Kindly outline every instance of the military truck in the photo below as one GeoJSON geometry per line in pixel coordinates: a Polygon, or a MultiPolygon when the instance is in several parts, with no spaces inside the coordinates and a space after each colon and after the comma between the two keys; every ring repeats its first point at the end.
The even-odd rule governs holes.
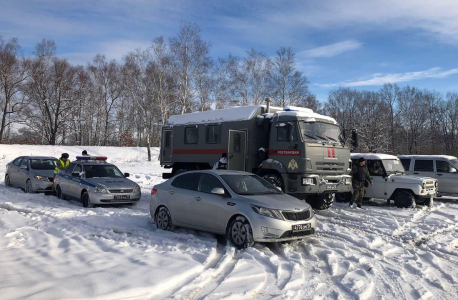
{"type": "MultiPolygon", "coordinates": [[[[328,209],[334,200],[334,193],[351,192],[351,178],[349,174],[351,170],[350,150],[346,147],[345,139],[337,123],[333,118],[316,113],[307,108],[293,107],[278,108],[270,106],[270,100],[266,99],[266,105],[245,106],[171,116],[162,128],[160,163],[164,168],[171,168],[172,172],[163,174],[164,179],[189,170],[211,169],[225,152],[228,159],[227,169],[246,171],[257,174],[280,188],[286,193],[307,201],[315,209],[328,209]]],[[[357,139],[353,131],[353,140],[357,139]]]]}

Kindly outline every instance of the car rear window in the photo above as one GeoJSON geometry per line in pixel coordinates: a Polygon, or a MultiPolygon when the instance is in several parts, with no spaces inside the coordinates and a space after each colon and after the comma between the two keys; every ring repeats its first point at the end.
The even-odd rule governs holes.
{"type": "Polygon", "coordinates": [[[400,159],[402,163],[405,170],[408,171],[410,170],[410,167],[411,159],[400,159]]]}
{"type": "Polygon", "coordinates": [[[174,179],[171,185],[175,187],[185,189],[197,191],[198,189],[201,174],[199,173],[191,173],[189,174],[185,174],[181,175],[174,179]]]}
{"type": "Polygon", "coordinates": [[[415,162],[414,171],[433,172],[434,170],[433,164],[433,160],[415,160],[415,162]]]}

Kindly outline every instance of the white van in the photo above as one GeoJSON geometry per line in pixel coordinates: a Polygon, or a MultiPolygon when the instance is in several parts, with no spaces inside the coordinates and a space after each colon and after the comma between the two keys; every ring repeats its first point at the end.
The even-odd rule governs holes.
{"type": "MultiPolygon", "coordinates": [[[[363,156],[366,160],[366,165],[373,182],[373,186],[368,186],[365,190],[365,194],[364,198],[368,199],[372,198],[377,199],[393,200],[396,206],[404,208],[417,206],[416,204],[432,205],[434,196],[436,196],[438,183],[436,179],[424,176],[411,176],[407,175],[399,158],[395,156],[384,154],[365,153],[363,154],[354,153],[350,155],[353,164],[358,163],[358,159],[363,156]]],[[[336,196],[336,202],[346,202],[350,200],[351,194],[338,193],[336,196]]]]}
{"type": "Polygon", "coordinates": [[[441,155],[402,155],[398,156],[402,163],[405,169],[407,174],[417,176],[425,176],[435,178],[439,181],[439,195],[458,195],[458,157],[441,155]]]}

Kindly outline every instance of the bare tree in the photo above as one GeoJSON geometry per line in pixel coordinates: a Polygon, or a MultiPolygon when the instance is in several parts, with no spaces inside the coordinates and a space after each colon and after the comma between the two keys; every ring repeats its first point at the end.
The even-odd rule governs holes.
{"type": "Polygon", "coordinates": [[[201,29],[195,24],[188,24],[181,25],[178,35],[170,39],[170,47],[173,57],[174,74],[179,79],[179,99],[181,107],[181,113],[191,112],[191,108],[193,99],[193,83],[195,82],[196,78],[205,66],[208,61],[208,55],[210,44],[202,40],[201,35],[201,29]]]}
{"type": "Polygon", "coordinates": [[[20,92],[21,86],[27,77],[26,72],[26,62],[20,55],[20,47],[16,38],[14,38],[5,43],[0,36],[0,110],[1,114],[0,131],[0,143],[2,142],[6,128],[12,123],[21,121],[19,117],[21,116],[19,113],[23,107],[24,103],[24,99],[20,92]]]}

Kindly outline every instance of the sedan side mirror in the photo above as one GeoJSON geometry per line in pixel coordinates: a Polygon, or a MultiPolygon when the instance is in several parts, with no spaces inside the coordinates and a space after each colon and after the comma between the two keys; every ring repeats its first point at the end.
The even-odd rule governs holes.
{"type": "Polygon", "coordinates": [[[457,173],[457,169],[453,168],[451,168],[450,171],[450,173],[457,173]]]}
{"type": "Polygon", "coordinates": [[[124,177],[126,177],[126,178],[130,176],[130,174],[128,173],[124,173],[124,177]]]}
{"type": "Polygon", "coordinates": [[[71,174],[73,178],[74,177],[80,178],[80,173],[79,172],[75,172],[71,174]]]}
{"type": "Polygon", "coordinates": [[[211,192],[213,194],[220,195],[224,195],[225,193],[224,189],[222,188],[213,188],[211,192]]]}
{"type": "Polygon", "coordinates": [[[28,166],[24,165],[22,165],[21,164],[20,169],[28,170],[28,166]]]}

